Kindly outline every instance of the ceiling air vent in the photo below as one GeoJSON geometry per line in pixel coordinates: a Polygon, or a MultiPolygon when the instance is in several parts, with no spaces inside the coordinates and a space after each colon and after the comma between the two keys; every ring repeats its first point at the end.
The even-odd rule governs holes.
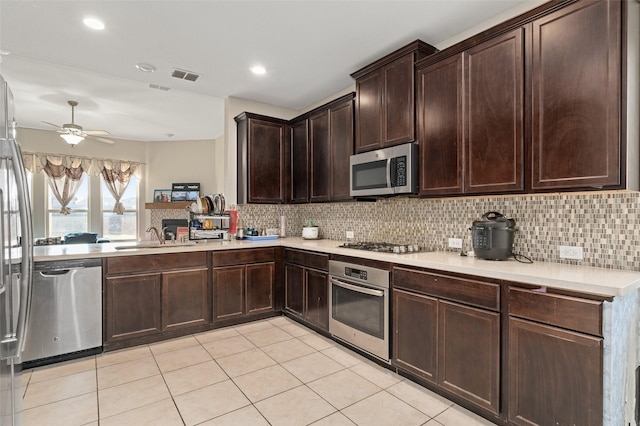
{"type": "Polygon", "coordinates": [[[157,85],[158,84],[149,84],[149,86],[150,88],[164,91],[169,91],[170,89],[169,87],[157,85]]]}
{"type": "Polygon", "coordinates": [[[195,81],[201,76],[197,74],[192,72],[178,69],[174,69],[171,75],[176,78],[195,82],[195,81]]]}

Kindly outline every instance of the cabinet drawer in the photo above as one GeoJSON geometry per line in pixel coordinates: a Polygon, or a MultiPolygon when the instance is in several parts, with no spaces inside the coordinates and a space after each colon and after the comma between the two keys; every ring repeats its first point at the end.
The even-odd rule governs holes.
{"type": "Polygon", "coordinates": [[[105,275],[128,273],[147,272],[176,269],[199,267],[207,267],[207,251],[201,251],[199,252],[158,254],[135,256],[127,256],[107,258],[105,275]]]}
{"type": "Polygon", "coordinates": [[[399,268],[393,268],[393,288],[402,288],[425,294],[497,311],[500,309],[500,288],[499,284],[478,281],[470,279],[456,277],[399,268]]]}
{"type": "Polygon", "coordinates": [[[531,320],[593,335],[602,336],[602,301],[590,300],[567,296],[534,291],[520,288],[509,287],[509,314],[531,320]]]}
{"type": "Polygon", "coordinates": [[[224,251],[214,251],[212,255],[213,263],[214,267],[223,266],[256,263],[275,261],[275,252],[274,248],[261,248],[257,249],[240,249],[224,251]]]}
{"type": "Polygon", "coordinates": [[[321,254],[304,251],[289,249],[285,249],[285,262],[296,264],[307,267],[321,270],[328,271],[328,266],[329,256],[325,254],[321,254]]]}

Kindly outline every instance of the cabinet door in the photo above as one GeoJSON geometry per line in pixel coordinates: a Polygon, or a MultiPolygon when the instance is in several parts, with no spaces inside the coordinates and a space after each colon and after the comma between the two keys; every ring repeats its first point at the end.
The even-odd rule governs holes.
{"type": "Polygon", "coordinates": [[[307,203],[309,200],[309,154],[308,131],[308,119],[291,125],[291,203],[307,203]]]}
{"type": "Polygon", "coordinates": [[[519,191],[524,191],[524,170],[523,95],[524,85],[523,28],[511,32],[495,38],[470,49],[464,53],[464,79],[466,100],[464,110],[464,141],[466,164],[465,193],[477,193],[519,191]]]}
{"type": "Polygon", "coordinates": [[[509,321],[509,360],[508,371],[509,383],[508,420],[514,424],[523,425],[602,425],[603,395],[602,363],[603,359],[603,339],[511,317],[509,321]]]}
{"type": "Polygon", "coordinates": [[[126,339],[159,333],[162,327],[161,320],[161,273],[153,273],[152,274],[126,275],[115,277],[107,277],[105,281],[106,287],[106,311],[105,340],[110,341],[126,339]]]}
{"type": "Polygon", "coordinates": [[[231,318],[240,317],[244,315],[244,298],[245,268],[243,265],[236,266],[213,268],[213,321],[231,318]]]}
{"type": "Polygon", "coordinates": [[[310,134],[311,166],[310,185],[310,201],[329,201],[330,195],[330,168],[331,162],[329,120],[329,112],[328,110],[309,118],[310,134]]]}
{"type": "Polygon", "coordinates": [[[533,189],[617,186],[621,184],[621,138],[620,134],[621,48],[621,1],[584,1],[567,7],[533,22],[531,71],[532,85],[532,163],[531,168],[533,189]]]}
{"type": "Polygon", "coordinates": [[[463,190],[463,161],[462,120],[462,55],[457,55],[417,71],[418,125],[418,137],[420,156],[420,182],[419,191],[420,195],[462,194],[463,190]]]}
{"type": "Polygon", "coordinates": [[[466,399],[478,406],[485,408],[495,413],[499,413],[500,369],[500,313],[482,310],[444,301],[439,301],[438,384],[445,389],[466,399]]]}
{"type": "Polygon", "coordinates": [[[331,155],[330,159],[331,167],[330,175],[331,183],[330,199],[333,201],[350,200],[350,157],[353,153],[353,103],[350,99],[348,102],[330,109],[330,143],[331,155]]]}
{"type": "Polygon", "coordinates": [[[383,87],[382,82],[382,70],[376,70],[360,78],[356,82],[356,130],[355,134],[356,138],[356,152],[363,152],[373,150],[381,147],[382,131],[382,122],[381,118],[383,113],[382,100],[383,87]]]}
{"type": "Polygon", "coordinates": [[[437,369],[438,303],[437,299],[425,296],[394,289],[393,293],[393,352],[392,356],[394,365],[412,372],[435,383],[437,369]]]}
{"type": "Polygon", "coordinates": [[[248,203],[285,203],[284,189],[286,176],[285,124],[256,119],[249,119],[247,152],[248,170],[248,203]]]}
{"type": "Polygon", "coordinates": [[[329,319],[328,296],[328,273],[306,269],[306,275],[307,293],[306,302],[307,306],[306,313],[306,319],[324,329],[328,331],[329,319]]]}
{"type": "Polygon", "coordinates": [[[285,309],[301,317],[304,315],[305,281],[305,269],[299,266],[286,264],[285,269],[285,309]]]}
{"type": "Polygon", "coordinates": [[[209,323],[210,319],[210,293],[208,283],[208,274],[206,268],[198,269],[167,272],[162,273],[162,326],[163,330],[209,323]]]}
{"type": "Polygon", "coordinates": [[[274,308],[275,262],[247,265],[246,268],[246,313],[251,314],[275,310],[274,308]]]}
{"type": "Polygon", "coordinates": [[[408,54],[383,68],[382,72],[384,77],[383,86],[383,113],[381,117],[383,126],[382,131],[382,146],[391,146],[414,141],[415,137],[414,70],[414,61],[413,54],[408,54]]]}

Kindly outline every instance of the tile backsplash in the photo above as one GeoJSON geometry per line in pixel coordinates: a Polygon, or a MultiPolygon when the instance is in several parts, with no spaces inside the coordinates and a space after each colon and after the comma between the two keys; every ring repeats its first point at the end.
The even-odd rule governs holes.
{"type": "MultiPolygon", "coordinates": [[[[320,228],[320,237],[344,242],[346,231],[353,231],[356,241],[377,241],[418,244],[430,249],[448,250],[448,237],[462,238],[464,250],[472,250],[469,227],[487,211],[497,211],[508,217],[514,218],[519,229],[515,234],[514,252],[528,256],[534,260],[594,266],[607,268],[640,271],[640,192],[628,191],[609,191],[603,192],[535,194],[529,195],[488,196],[430,199],[398,197],[369,202],[318,203],[296,205],[268,205],[248,204],[235,206],[245,226],[257,228],[279,228],[279,216],[286,216],[286,236],[301,236],[303,226],[310,220],[320,228]],[[584,261],[559,259],[558,245],[583,246],[584,261]]],[[[151,210],[151,225],[159,226],[162,218],[185,218],[185,211],[151,210]]]]}

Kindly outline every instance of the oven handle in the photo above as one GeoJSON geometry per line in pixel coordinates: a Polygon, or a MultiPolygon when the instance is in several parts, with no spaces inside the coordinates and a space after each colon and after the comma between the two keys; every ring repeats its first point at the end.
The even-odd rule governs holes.
{"type": "Polygon", "coordinates": [[[373,296],[380,297],[384,297],[384,291],[380,290],[371,289],[355,285],[350,284],[332,277],[330,279],[331,283],[343,288],[351,290],[357,292],[373,296]]]}

